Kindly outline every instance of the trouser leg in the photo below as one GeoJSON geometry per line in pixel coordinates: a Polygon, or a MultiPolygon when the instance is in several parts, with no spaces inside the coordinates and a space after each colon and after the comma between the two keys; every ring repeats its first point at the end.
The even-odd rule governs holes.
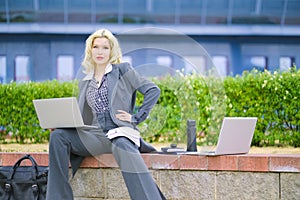
{"type": "Polygon", "coordinates": [[[112,150],[113,154],[121,169],[124,180],[129,192],[131,199],[136,200],[156,200],[165,199],[161,193],[150,173],[141,156],[138,150],[138,147],[134,145],[131,141],[124,137],[119,137],[112,140],[113,146],[112,150]]]}
{"type": "Polygon", "coordinates": [[[103,137],[98,137],[93,134],[81,134],[75,129],[57,129],[50,134],[49,151],[49,171],[47,189],[47,200],[73,200],[73,192],[69,182],[69,161],[71,152],[77,155],[84,156],[89,156],[93,154],[100,154],[104,152],[111,152],[111,144],[107,138],[103,137]],[[88,151],[86,147],[90,148],[88,151]],[[98,152],[95,152],[97,148],[98,152]],[[89,151],[93,151],[92,153],[89,151]]]}
{"type": "Polygon", "coordinates": [[[48,176],[47,195],[46,199],[49,200],[59,199],[64,200],[73,200],[73,194],[72,189],[69,183],[69,171],[68,173],[69,166],[69,162],[71,146],[69,141],[64,137],[67,133],[67,131],[58,129],[50,134],[49,151],[49,172],[48,176]]]}

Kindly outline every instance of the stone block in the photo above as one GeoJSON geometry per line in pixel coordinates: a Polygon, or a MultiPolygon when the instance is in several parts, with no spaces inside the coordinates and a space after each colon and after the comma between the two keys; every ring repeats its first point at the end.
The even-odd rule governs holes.
{"type": "Polygon", "coordinates": [[[163,192],[167,199],[178,199],[201,200],[213,200],[214,196],[215,172],[193,171],[169,170],[171,171],[164,170],[160,170],[160,185],[163,192]]]}
{"type": "Polygon", "coordinates": [[[237,172],[218,172],[216,178],[216,195],[215,199],[220,200],[230,200],[235,199],[252,200],[256,199],[263,200],[274,200],[279,199],[279,173],[271,173],[237,172]]]}
{"type": "Polygon", "coordinates": [[[281,194],[281,199],[284,200],[290,200],[294,199],[295,200],[299,200],[300,198],[300,173],[281,173],[280,176],[281,194]]]}
{"type": "MultiPolygon", "coordinates": [[[[75,197],[74,200],[104,200],[104,198],[87,198],[79,197],[75,197]]],[[[106,198],[106,200],[107,200],[107,199],[106,198]]]]}
{"type": "Polygon", "coordinates": [[[105,187],[103,175],[102,170],[98,169],[99,170],[93,170],[86,168],[80,168],[75,175],[76,176],[72,179],[70,181],[73,191],[75,197],[96,198],[104,198],[105,196],[105,187]]]}
{"type": "Polygon", "coordinates": [[[126,186],[122,175],[120,169],[105,169],[105,177],[106,187],[105,185],[106,191],[106,198],[111,199],[130,199],[130,197],[126,186]]]}
{"type": "Polygon", "coordinates": [[[105,200],[103,199],[108,200],[131,200],[129,199],[113,199],[99,198],[82,198],[78,197],[80,198],[74,198],[74,200],[105,200]]]}

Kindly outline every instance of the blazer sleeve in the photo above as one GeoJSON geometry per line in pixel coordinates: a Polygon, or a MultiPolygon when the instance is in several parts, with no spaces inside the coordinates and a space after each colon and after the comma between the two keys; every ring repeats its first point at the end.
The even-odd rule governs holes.
{"type": "Polygon", "coordinates": [[[142,76],[135,70],[131,67],[129,63],[125,63],[123,67],[122,65],[120,68],[122,76],[123,77],[127,80],[134,89],[138,91],[145,96],[141,106],[138,109],[137,113],[133,114],[132,117],[132,123],[136,125],[140,123],[145,120],[148,116],[150,112],[153,107],[157,102],[160,95],[160,90],[158,86],[156,84],[142,76]]]}

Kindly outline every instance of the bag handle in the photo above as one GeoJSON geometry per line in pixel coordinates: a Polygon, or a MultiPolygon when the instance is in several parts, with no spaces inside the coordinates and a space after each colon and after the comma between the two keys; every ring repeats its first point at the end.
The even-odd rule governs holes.
{"type": "Polygon", "coordinates": [[[33,180],[35,180],[38,175],[38,169],[37,164],[33,157],[31,155],[27,154],[26,155],[19,159],[14,165],[12,169],[12,172],[9,179],[12,180],[17,169],[24,160],[29,160],[31,161],[33,170],[32,171],[33,180]]]}

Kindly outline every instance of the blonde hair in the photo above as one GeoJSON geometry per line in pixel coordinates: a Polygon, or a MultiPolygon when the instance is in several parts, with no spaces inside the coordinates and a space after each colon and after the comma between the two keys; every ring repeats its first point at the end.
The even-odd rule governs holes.
{"type": "Polygon", "coordinates": [[[105,29],[101,29],[96,31],[88,37],[86,41],[85,52],[84,58],[82,62],[82,66],[84,67],[84,73],[89,73],[94,70],[95,65],[93,60],[92,59],[92,49],[93,43],[96,38],[107,38],[109,41],[111,52],[110,56],[109,63],[113,64],[117,64],[121,62],[122,54],[119,44],[118,40],[117,39],[109,30],[105,29]]]}

